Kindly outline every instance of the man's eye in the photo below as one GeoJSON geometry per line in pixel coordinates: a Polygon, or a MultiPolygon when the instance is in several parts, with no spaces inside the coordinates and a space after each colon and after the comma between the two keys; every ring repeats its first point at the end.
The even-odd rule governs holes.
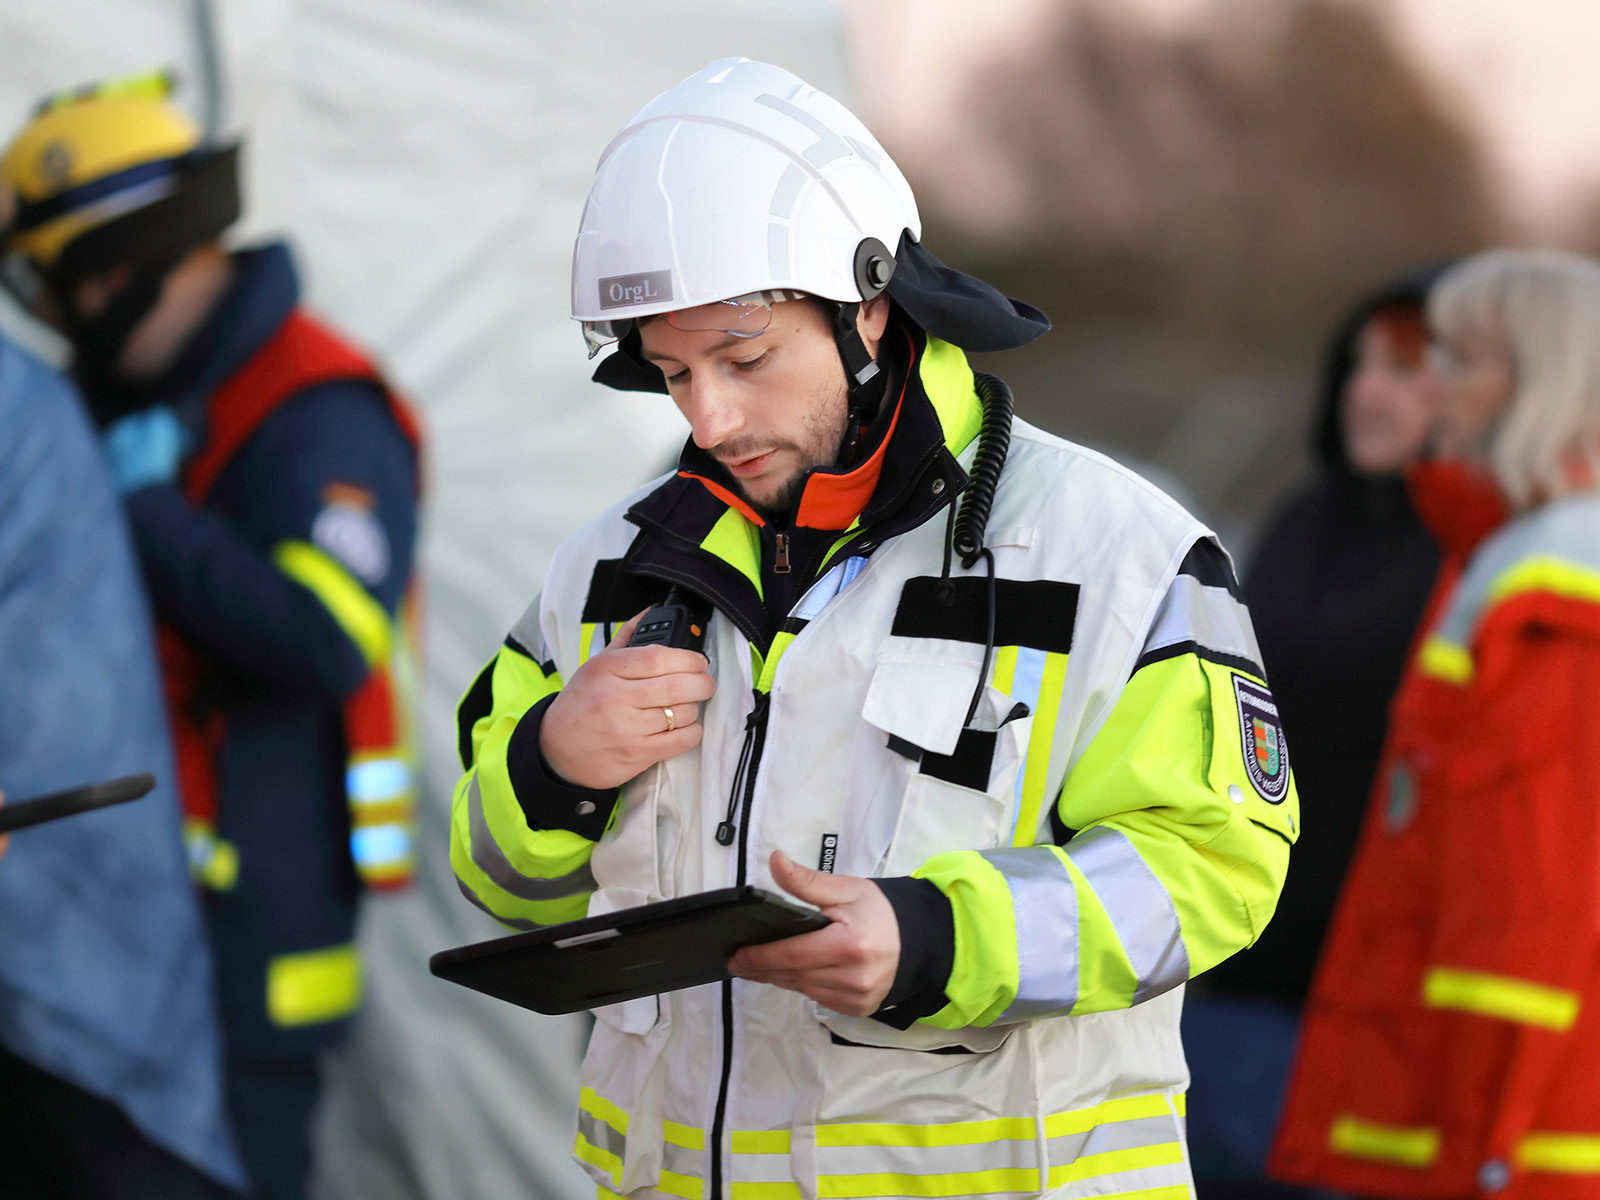
{"type": "Polygon", "coordinates": [[[754,370],[765,362],[768,355],[764,352],[751,359],[745,360],[736,360],[733,365],[738,369],[742,371],[747,371],[754,370]]]}
{"type": "Polygon", "coordinates": [[[665,374],[665,382],[670,385],[685,383],[689,378],[690,372],[686,369],[670,374],[665,374]]]}

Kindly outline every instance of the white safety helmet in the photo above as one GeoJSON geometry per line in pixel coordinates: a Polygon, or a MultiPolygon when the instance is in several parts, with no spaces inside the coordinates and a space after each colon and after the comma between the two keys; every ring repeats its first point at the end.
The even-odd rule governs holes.
{"type": "Polygon", "coordinates": [[[859,337],[854,319],[859,304],[886,291],[909,320],[927,333],[973,351],[1003,350],[1029,343],[1050,328],[1048,319],[1036,309],[942,263],[920,245],[921,221],[911,189],[899,169],[863,124],[839,103],[781,68],[738,57],[713,63],[652,100],[626,123],[601,156],[576,239],[572,279],[572,317],[582,323],[592,356],[609,341],[621,344],[594,372],[595,381],[624,390],[666,391],[661,372],[638,357],[637,318],[660,314],[683,329],[717,329],[753,338],[767,328],[774,302],[809,295],[831,303],[834,335],[850,385],[850,409],[864,418],[873,414],[886,380],[859,337]]]}
{"type": "Polygon", "coordinates": [[[584,323],[593,348],[620,335],[635,318],[766,293],[802,293],[846,303],[867,300],[883,291],[894,268],[893,252],[904,234],[920,239],[921,222],[911,189],[900,170],[864,125],[842,105],[782,68],[738,57],[716,61],[648,103],[626,123],[601,156],[576,241],[572,277],[572,317],[584,323]]]}

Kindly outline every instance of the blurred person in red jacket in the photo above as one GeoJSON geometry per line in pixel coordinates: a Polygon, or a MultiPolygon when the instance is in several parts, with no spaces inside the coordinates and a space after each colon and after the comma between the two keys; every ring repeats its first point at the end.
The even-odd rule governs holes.
{"type": "Polygon", "coordinates": [[[1395,700],[1373,799],[1312,992],[1283,1122],[1269,1167],[1276,1177],[1379,1197],[1541,1200],[1600,1198],[1600,710],[1600,266],[1575,256],[1534,251],[1493,251],[1451,268],[1429,293],[1437,459],[1412,471],[1413,498],[1445,555],[1441,577],[1395,700]]]}
{"type": "Polygon", "coordinates": [[[1333,330],[1324,357],[1310,439],[1317,472],[1283,501],[1261,535],[1241,583],[1293,754],[1304,809],[1315,832],[1285,883],[1275,919],[1255,944],[1191,983],[1183,1016],[1183,1036],[1191,1073],[1188,1132],[1194,1176],[1208,1200],[1260,1200],[1313,1194],[1262,1180],[1286,1088],[1301,1014],[1346,869],[1353,855],[1385,736],[1385,714],[1439,567],[1439,553],[1407,497],[1401,472],[1424,453],[1431,425],[1424,304],[1443,267],[1431,264],[1386,281],[1355,303],[1333,330]]]}

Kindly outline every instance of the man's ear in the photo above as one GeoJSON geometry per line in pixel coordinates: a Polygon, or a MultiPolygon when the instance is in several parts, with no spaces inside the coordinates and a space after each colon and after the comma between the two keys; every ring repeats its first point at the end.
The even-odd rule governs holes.
{"type": "Polygon", "coordinates": [[[868,353],[876,359],[878,347],[886,329],[890,312],[890,301],[887,294],[880,294],[872,299],[864,302],[859,307],[856,318],[857,330],[868,353]]]}

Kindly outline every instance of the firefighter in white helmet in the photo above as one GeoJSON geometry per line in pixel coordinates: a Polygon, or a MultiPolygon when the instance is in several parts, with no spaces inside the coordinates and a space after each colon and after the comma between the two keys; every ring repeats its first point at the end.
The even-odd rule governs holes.
{"type": "Polygon", "coordinates": [[[516,929],[744,883],[785,891],[830,916],[828,928],[736,954],[729,981],[598,1009],[579,1102],[575,1155],[607,1194],[716,1198],[1030,1195],[1188,1197],[1179,1012],[1184,981],[1255,940],[1274,908],[1298,822],[1288,754],[1229,561],[1211,533],[1154,488],[1108,460],[1014,420],[1005,384],[970,368],[964,353],[1018,347],[1049,328],[1042,314],[942,265],[920,246],[920,220],[907,182],[867,129],[839,104],[778,67],[732,59],[714,63],[642,108],[603,153],[576,243],[572,304],[593,352],[614,341],[596,380],[669,395],[691,427],[678,467],[569,537],[556,554],[544,589],[460,704],[461,781],[454,797],[451,859],[466,896],[516,929]],[[709,614],[703,650],[629,644],[641,610],[669,593],[709,614]]]}

